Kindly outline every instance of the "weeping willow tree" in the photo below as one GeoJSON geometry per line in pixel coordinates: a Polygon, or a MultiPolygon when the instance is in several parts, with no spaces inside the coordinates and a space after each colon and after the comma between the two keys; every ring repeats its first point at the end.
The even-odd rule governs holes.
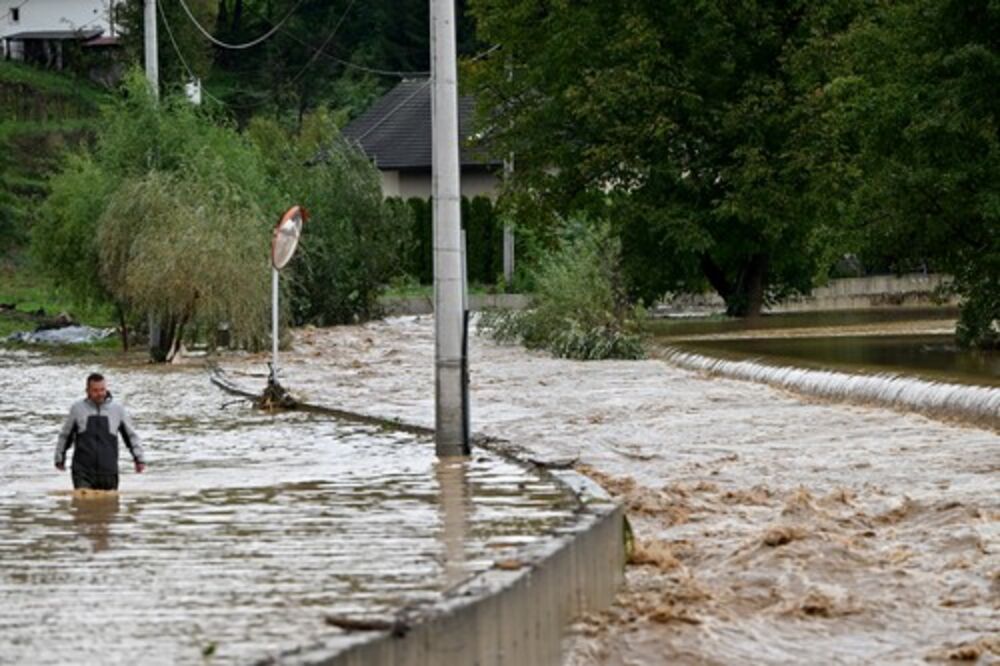
{"type": "Polygon", "coordinates": [[[186,329],[196,325],[212,330],[225,321],[236,339],[251,343],[265,338],[270,304],[267,255],[268,229],[261,209],[224,178],[193,177],[156,171],[124,182],[110,198],[98,224],[102,280],[116,301],[134,310],[157,314],[169,339],[162,360],[168,360],[177,351],[186,329]]]}
{"type": "Polygon", "coordinates": [[[193,107],[183,97],[167,95],[157,103],[140,71],[132,71],[119,94],[103,110],[96,145],[67,159],[64,169],[51,182],[51,194],[44,203],[32,231],[32,253],[53,280],[80,301],[113,304],[119,313],[123,343],[127,349],[129,327],[158,321],[158,330],[150,332],[152,360],[163,361],[177,348],[182,334],[196,327],[226,320],[247,342],[268,319],[266,312],[255,310],[258,295],[266,308],[268,233],[279,210],[281,196],[266,179],[259,151],[225,120],[208,109],[193,107]],[[261,322],[249,323],[250,312],[257,312],[261,322]]]}

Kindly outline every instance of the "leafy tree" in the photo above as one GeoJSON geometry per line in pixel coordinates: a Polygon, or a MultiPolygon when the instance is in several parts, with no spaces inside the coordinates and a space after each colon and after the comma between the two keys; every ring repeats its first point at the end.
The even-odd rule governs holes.
{"type": "Polygon", "coordinates": [[[245,192],[218,172],[206,174],[195,171],[164,172],[152,171],[148,175],[127,179],[112,194],[98,224],[98,252],[100,260],[100,277],[115,301],[135,311],[157,313],[166,328],[170,356],[183,337],[185,327],[201,325],[212,331],[225,321],[236,339],[251,342],[265,339],[270,305],[267,254],[268,230],[259,207],[245,192]]]}
{"type": "Polygon", "coordinates": [[[51,179],[49,195],[40,208],[40,213],[32,229],[32,253],[40,265],[78,302],[92,304],[114,302],[111,294],[100,279],[100,263],[97,239],[97,222],[105,207],[107,198],[114,190],[113,178],[89,154],[69,155],[63,170],[51,179]]]}
{"type": "MultiPolygon", "coordinates": [[[[32,251],[55,282],[83,299],[115,303],[123,319],[123,343],[127,320],[142,321],[154,314],[164,327],[161,345],[150,350],[155,360],[164,360],[180,339],[185,323],[220,317],[221,302],[232,306],[228,316],[240,330],[252,331],[250,323],[240,317],[250,312],[238,287],[212,277],[208,271],[195,272],[190,262],[162,259],[169,256],[159,227],[146,224],[157,219],[180,249],[188,247],[182,220],[213,228],[213,233],[232,232],[240,236],[227,245],[219,245],[209,233],[193,235],[218,254],[220,272],[245,261],[245,282],[258,285],[255,263],[243,252],[241,242],[255,237],[245,229],[236,229],[229,219],[232,214],[245,215],[246,224],[257,224],[261,261],[266,261],[267,212],[278,210],[279,194],[268,184],[257,149],[234,130],[176,96],[167,96],[158,104],[150,93],[141,72],[132,71],[121,94],[102,112],[102,129],[93,152],[70,158],[63,172],[52,179],[51,192],[32,231],[32,251]],[[184,270],[199,290],[197,299],[178,287],[170,266],[184,270]],[[133,261],[135,248],[146,248],[144,256],[151,258],[143,273],[133,261]],[[160,191],[172,187],[178,194],[196,197],[183,206],[183,201],[160,191]],[[151,174],[163,174],[163,179],[146,183],[151,174]],[[144,274],[147,281],[136,283],[144,274]]],[[[261,270],[266,280],[266,263],[261,270]]],[[[266,302],[267,284],[262,292],[266,302]]]]}
{"type": "MultiPolygon", "coordinates": [[[[200,78],[206,77],[211,70],[214,55],[211,44],[190,21],[179,2],[158,0],[157,33],[158,66],[161,85],[165,88],[176,88],[190,79],[188,67],[200,78]],[[179,58],[173,44],[174,40],[183,59],[179,58]]],[[[127,59],[138,66],[144,63],[144,0],[127,0],[115,6],[116,20],[121,25],[122,41],[127,59]]],[[[215,24],[218,7],[217,0],[184,0],[202,26],[211,26],[215,24]]]]}
{"type": "Polygon", "coordinates": [[[519,212],[533,201],[561,212],[595,209],[617,221],[633,293],[650,299],[676,287],[698,288],[706,281],[725,299],[730,315],[756,315],[766,301],[810,288],[820,254],[815,251],[815,217],[804,194],[808,184],[800,156],[800,133],[809,120],[801,111],[803,91],[798,80],[819,37],[841,30],[853,14],[852,2],[683,2],[675,0],[604,0],[586,3],[538,2],[531,0],[470,0],[480,39],[504,46],[492,58],[468,67],[495,149],[516,154],[519,212]]]}
{"type": "Polygon", "coordinates": [[[814,96],[816,125],[815,160],[824,167],[816,170],[823,193],[840,204],[842,235],[861,253],[882,258],[899,270],[926,265],[951,274],[964,306],[958,332],[961,343],[996,347],[1000,340],[1000,161],[1000,5],[989,0],[907,0],[879,5],[830,46],[828,63],[833,79],[814,96]]]}

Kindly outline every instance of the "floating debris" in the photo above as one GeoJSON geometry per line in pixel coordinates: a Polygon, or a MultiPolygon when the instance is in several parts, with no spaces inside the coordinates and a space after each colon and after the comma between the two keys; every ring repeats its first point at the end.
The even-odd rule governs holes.
{"type": "Polygon", "coordinates": [[[15,332],[4,339],[9,342],[19,342],[29,344],[47,344],[58,345],[91,343],[109,338],[117,332],[114,328],[95,328],[87,326],[74,325],[57,328],[48,328],[43,330],[15,332]]]}

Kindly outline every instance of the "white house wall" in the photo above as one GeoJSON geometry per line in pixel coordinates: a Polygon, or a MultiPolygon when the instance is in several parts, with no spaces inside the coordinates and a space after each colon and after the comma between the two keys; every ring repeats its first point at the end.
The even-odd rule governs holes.
{"type": "Polygon", "coordinates": [[[109,7],[114,0],[27,0],[0,0],[0,40],[9,35],[24,32],[49,31],[103,30],[103,36],[112,36],[109,7]],[[19,8],[19,20],[13,21],[12,8],[19,8]]]}
{"type": "MultiPolygon", "coordinates": [[[[384,197],[419,198],[427,199],[431,197],[432,185],[432,180],[429,172],[412,172],[392,170],[381,170],[382,189],[384,197]]],[[[470,199],[481,195],[495,200],[497,194],[498,180],[494,175],[480,171],[474,172],[463,171],[461,175],[461,194],[470,199]]]]}
{"type": "Polygon", "coordinates": [[[383,197],[400,197],[400,179],[398,170],[380,170],[383,197]]]}

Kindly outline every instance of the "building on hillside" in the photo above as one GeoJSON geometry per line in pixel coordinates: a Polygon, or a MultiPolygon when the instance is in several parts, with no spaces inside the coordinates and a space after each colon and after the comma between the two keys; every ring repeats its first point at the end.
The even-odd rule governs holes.
{"type": "MultiPolygon", "coordinates": [[[[358,146],[370,158],[381,173],[383,195],[387,197],[398,196],[404,198],[430,198],[432,189],[431,170],[432,156],[431,86],[428,78],[404,80],[375,102],[372,107],[346,126],[342,133],[349,142],[358,146]]],[[[490,157],[468,145],[473,133],[474,99],[468,96],[459,97],[459,132],[463,143],[460,151],[461,173],[461,193],[467,197],[484,196],[495,198],[498,193],[502,171],[502,161],[490,157]]]]}
{"type": "Polygon", "coordinates": [[[104,50],[116,47],[118,42],[118,32],[114,23],[113,7],[120,0],[0,0],[0,49],[5,59],[19,60],[53,69],[62,69],[68,65],[66,61],[69,44],[78,44],[87,49],[104,50]]]}

